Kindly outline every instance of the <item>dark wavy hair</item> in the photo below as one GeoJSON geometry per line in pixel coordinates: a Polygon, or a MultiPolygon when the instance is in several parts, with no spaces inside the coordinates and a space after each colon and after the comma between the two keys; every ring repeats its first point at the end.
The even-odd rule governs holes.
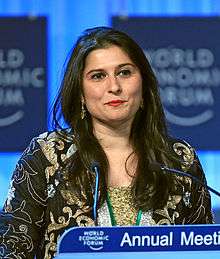
{"type": "Polygon", "coordinates": [[[98,27],[87,29],[78,39],[71,53],[67,63],[59,94],[55,103],[53,112],[56,129],[61,128],[59,124],[60,111],[65,121],[73,131],[75,145],[77,146],[77,152],[70,158],[65,166],[68,171],[71,181],[73,190],[84,194],[89,205],[93,203],[92,187],[93,183],[93,178],[89,172],[91,164],[95,161],[99,162],[101,172],[100,179],[100,195],[99,206],[103,203],[106,198],[107,192],[106,180],[109,167],[108,160],[104,151],[93,133],[93,127],[91,117],[88,112],[85,119],[81,120],[81,97],[83,93],[82,80],[86,57],[92,50],[107,48],[113,45],[121,48],[130,58],[139,69],[142,77],[143,99],[143,108],[139,109],[136,114],[131,128],[130,139],[135,153],[138,159],[138,164],[135,178],[133,179],[132,191],[134,202],[138,209],[145,211],[151,208],[160,208],[164,206],[168,199],[168,195],[173,185],[173,181],[172,177],[153,172],[149,167],[150,162],[156,161],[165,165],[172,163],[169,153],[168,137],[164,114],[159,94],[157,81],[150,65],[144,53],[139,45],[130,37],[126,33],[107,27],[98,27]]]}

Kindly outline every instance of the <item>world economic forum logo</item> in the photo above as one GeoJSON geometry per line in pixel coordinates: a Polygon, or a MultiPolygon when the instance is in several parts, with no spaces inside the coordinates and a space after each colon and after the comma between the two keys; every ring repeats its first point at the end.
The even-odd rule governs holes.
{"type": "Polygon", "coordinates": [[[173,46],[166,47],[168,48],[150,49],[145,51],[146,55],[150,60],[156,74],[158,82],[159,82],[161,98],[164,106],[166,117],[170,123],[181,126],[196,126],[207,122],[214,118],[214,108],[216,104],[216,97],[217,93],[220,89],[220,68],[215,65],[215,56],[213,51],[207,48],[185,49],[177,48],[173,46]]]}
{"type": "Polygon", "coordinates": [[[44,77],[45,72],[43,67],[32,67],[32,68],[24,66],[25,56],[21,49],[0,49],[0,128],[12,125],[21,120],[25,115],[24,108],[26,104],[26,100],[27,96],[24,94],[32,88],[41,88],[45,86],[45,82],[44,77]]]}
{"type": "Polygon", "coordinates": [[[103,249],[105,242],[108,242],[109,240],[109,236],[105,234],[105,232],[101,230],[97,231],[91,230],[89,231],[85,231],[82,233],[84,234],[79,236],[79,241],[83,243],[81,244],[84,246],[90,247],[89,248],[94,251],[99,251],[103,249]]]}

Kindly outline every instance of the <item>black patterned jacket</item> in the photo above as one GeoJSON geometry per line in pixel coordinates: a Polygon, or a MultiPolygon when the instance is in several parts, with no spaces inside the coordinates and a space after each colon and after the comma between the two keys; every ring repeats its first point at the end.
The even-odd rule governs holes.
{"type": "MultiPolygon", "coordinates": [[[[33,139],[27,149],[25,150],[17,164],[12,177],[10,190],[2,212],[0,218],[0,258],[29,258],[46,259],[53,258],[56,252],[57,241],[63,232],[68,228],[74,226],[94,226],[91,209],[82,198],[81,199],[68,190],[68,179],[61,181],[59,173],[60,165],[70,156],[76,151],[73,141],[73,136],[67,131],[61,131],[61,133],[49,132],[42,134],[38,137],[33,139]]],[[[200,224],[213,223],[213,219],[211,211],[210,195],[206,189],[202,186],[197,184],[187,177],[176,176],[176,180],[181,187],[179,194],[171,195],[166,206],[162,209],[143,213],[144,218],[140,225],[159,225],[166,224],[170,225],[179,224],[200,224]]],[[[194,150],[186,143],[182,141],[174,141],[171,145],[171,149],[173,153],[184,161],[178,169],[187,171],[205,182],[205,177],[202,169],[194,150]]]]}

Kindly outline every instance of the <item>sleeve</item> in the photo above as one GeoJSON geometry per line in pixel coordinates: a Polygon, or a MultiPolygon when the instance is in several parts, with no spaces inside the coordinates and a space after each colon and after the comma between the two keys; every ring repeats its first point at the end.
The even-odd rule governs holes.
{"type": "Polygon", "coordinates": [[[35,252],[35,248],[40,245],[42,229],[44,222],[44,212],[47,204],[45,168],[48,162],[35,138],[34,138],[26,150],[25,150],[17,164],[11,180],[8,196],[0,216],[0,258],[34,258],[35,252]]]}
{"type": "Polygon", "coordinates": [[[200,162],[197,155],[195,153],[195,157],[194,162],[191,168],[192,173],[202,184],[196,181],[192,181],[191,194],[191,201],[192,205],[189,213],[186,218],[186,224],[210,224],[214,223],[214,220],[211,207],[211,197],[209,192],[206,186],[207,184],[206,178],[200,162]]]}
{"type": "Polygon", "coordinates": [[[195,150],[188,143],[184,141],[175,141],[172,146],[175,153],[178,157],[178,160],[181,161],[179,169],[191,175],[191,177],[177,177],[180,178],[182,193],[182,200],[179,211],[181,211],[180,219],[181,218],[180,224],[209,224],[214,223],[211,206],[211,199],[210,194],[206,186],[207,184],[206,178],[200,162],[195,150]]]}

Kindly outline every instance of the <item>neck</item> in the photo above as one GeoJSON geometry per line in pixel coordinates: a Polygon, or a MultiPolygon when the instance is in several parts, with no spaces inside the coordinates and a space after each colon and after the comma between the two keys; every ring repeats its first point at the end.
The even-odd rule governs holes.
{"type": "Polygon", "coordinates": [[[109,166],[107,181],[108,186],[129,186],[132,181],[136,171],[137,161],[137,157],[133,154],[132,156],[133,150],[133,146],[130,140],[130,131],[131,127],[127,124],[121,125],[120,123],[120,127],[114,127],[101,123],[93,123],[94,133],[103,149],[106,155],[108,160],[109,166]]]}
{"type": "Polygon", "coordinates": [[[126,148],[131,147],[130,138],[130,132],[131,126],[129,125],[121,125],[118,127],[112,127],[102,123],[96,123],[93,125],[94,129],[94,133],[103,148],[108,150],[111,149],[117,149],[119,146],[122,150],[122,148],[126,148]]]}

